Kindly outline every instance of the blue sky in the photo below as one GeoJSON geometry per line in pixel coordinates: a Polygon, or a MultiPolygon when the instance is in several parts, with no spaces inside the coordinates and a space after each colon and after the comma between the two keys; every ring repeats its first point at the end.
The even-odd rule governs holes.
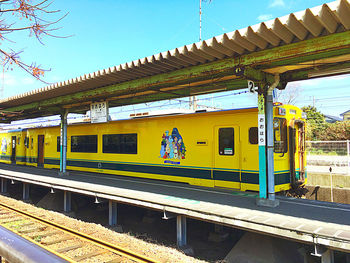
{"type": "MultiPolygon", "coordinates": [[[[175,0],[171,1],[159,0],[102,0],[98,1],[86,0],[56,0],[52,6],[70,14],[58,25],[62,27],[56,34],[73,36],[65,39],[51,38],[43,38],[44,46],[32,38],[27,38],[27,34],[11,35],[10,39],[16,42],[9,45],[14,49],[24,51],[20,57],[29,64],[33,61],[52,71],[46,73],[45,80],[52,83],[65,80],[98,70],[130,61],[195,42],[199,41],[199,0],[175,0]]],[[[249,0],[244,1],[224,0],[214,0],[202,2],[202,40],[274,18],[321,4],[325,1],[313,0],[269,0],[265,1],[249,0]]],[[[350,109],[350,76],[337,77],[318,80],[291,83],[287,86],[292,90],[298,90],[298,97],[296,103],[299,106],[314,104],[325,114],[336,115],[350,109]]],[[[1,83],[4,87],[4,98],[45,86],[45,84],[34,80],[23,71],[15,69],[7,72],[0,78],[1,83]]],[[[222,98],[220,93],[205,96],[212,99],[201,100],[199,104],[225,108],[254,106],[256,98],[251,95],[233,95],[222,98]]],[[[161,102],[157,104],[138,105],[133,107],[124,107],[115,111],[130,111],[138,108],[142,109],[165,104],[161,102]]],[[[172,103],[172,107],[185,106],[183,98],[181,104],[177,101],[172,103]]]]}

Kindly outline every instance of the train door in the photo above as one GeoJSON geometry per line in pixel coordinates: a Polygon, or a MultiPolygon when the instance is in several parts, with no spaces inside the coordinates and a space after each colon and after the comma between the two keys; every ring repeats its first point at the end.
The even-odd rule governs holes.
{"type": "Polygon", "coordinates": [[[238,126],[216,126],[214,129],[214,166],[213,173],[214,185],[217,187],[224,187],[240,189],[241,185],[240,182],[241,174],[239,158],[240,154],[239,138],[240,138],[238,126]]]}
{"type": "Polygon", "coordinates": [[[289,127],[289,143],[290,163],[291,179],[292,185],[298,182],[304,182],[305,178],[305,122],[297,120],[289,127]]]}
{"type": "Polygon", "coordinates": [[[38,168],[40,166],[41,168],[44,164],[44,135],[38,135],[38,153],[37,164],[38,168]]]}
{"type": "Polygon", "coordinates": [[[296,133],[297,139],[296,137],[297,145],[296,155],[295,158],[297,159],[296,162],[298,164],[299,172],[297,175],[297,179],[300,181],[304,181],[305,179],[305,153],[305,123],[302,121],[296,121],[296,133]]]}
{"type": "Polygon", "coordinates": [[[11,155],[11,162],[12,164],[16,164],[16,136],[12,136],[11,139],[11,150],[12,148],[11,155]]]}

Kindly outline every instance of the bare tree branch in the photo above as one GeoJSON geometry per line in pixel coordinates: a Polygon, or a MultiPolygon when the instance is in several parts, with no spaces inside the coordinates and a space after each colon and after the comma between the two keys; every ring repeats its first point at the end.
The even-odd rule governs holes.
{"type": "Polygon", "coordinates": [[[42,68],[35,63],[26,63],[21,60],[20,55],[23,51],[15,51],[9,48],[7,52],[1,42],[7,41],[11,43],[15,42],[4,36],[14,32],[29,32],[29,37],[34,36],[43,45],[42,38],[46,36],[57,38],[66,38],[71,36],[62,36],[53,34],[52,32],[56,31],[62,27],[53,27],[57,24],[69,14],[67,13],[51,21],[46,19],[48,17],[61,12],[60,10],[50,9],[53,1],[45,0],[38,1],[34,0],[0,0],[0,17],[2,18],[0,21],[0,57],[4,69],[8,70],[12,70],[13,66],[17,66],[25,71],[37,79],[48,84],[48,83],[42,80],[42,78],[47,70],[42,68]]]}

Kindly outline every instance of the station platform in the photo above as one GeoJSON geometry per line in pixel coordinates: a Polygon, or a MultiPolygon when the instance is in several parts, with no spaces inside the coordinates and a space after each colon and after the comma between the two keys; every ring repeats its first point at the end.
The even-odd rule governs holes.
{"type": "Polygon", "coordinates": [[[167,213],[211,222],[253,232],[277,237],[328,248],[329,249],[350,253],[350,205],[324,202],[278,196],[281,205],[275,208],[256,206],[257,193],[250,193],[234,191],[225,189],[207,188],[178,183],[85,172],[69,171],[69,175],[59,175],[57,170],[4,164],[0,164],[0,178],[14,180],[29,184],[33,184],[51,188],[103,198],[113,201],[163,211],[167,213]]]}

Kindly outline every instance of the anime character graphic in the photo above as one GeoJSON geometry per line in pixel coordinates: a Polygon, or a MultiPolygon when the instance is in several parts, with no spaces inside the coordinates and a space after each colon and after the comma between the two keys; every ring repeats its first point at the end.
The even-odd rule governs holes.
{"type": "Polygon", "coordinates": [[[179,132],[177,128],[173,128],[171,135],[168,130],[163,134],[161,144],[160,157],[164,159],[171,159],[178,160],[185,159],[186,149],[183,139],[179,132]]]}
{"type": "Polygon", "coordinates": [[[2,153],[6,153],[7,151],[7,143],[6,138],[3,138],[1,144],[1,151],[2,153]]]}

